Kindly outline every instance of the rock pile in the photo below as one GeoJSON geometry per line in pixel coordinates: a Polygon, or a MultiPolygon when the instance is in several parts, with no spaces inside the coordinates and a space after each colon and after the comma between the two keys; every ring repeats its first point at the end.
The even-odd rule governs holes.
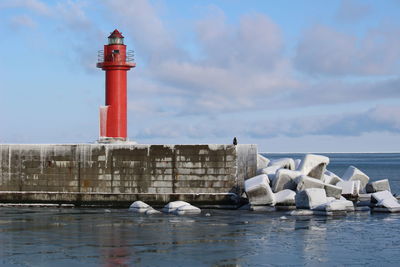
{"type": "Polygon", "coordinates": [[[348,167],[344,174],[341,178],[327,169],[329,162],[329,158],[325,156],[312,154],[307,154],[301,159],[284,158],[275,160],[270,160],[261,155],[258,155],[257,164],[257,176],[246,180],[244,186],[245,192],[253,210],[260,210],[260,206],[273,206],[277,209],[295,209],[290,213],[293,215],[299,215],[322,214],[328,215],[336,213],[343,213],[351,211],[363,211],[371,209],[377,212],[400,212],[400,205],[395,197],[391,193],[388,179],[371,182],[369,177],[360,170],[353,166],[348,167]]]}

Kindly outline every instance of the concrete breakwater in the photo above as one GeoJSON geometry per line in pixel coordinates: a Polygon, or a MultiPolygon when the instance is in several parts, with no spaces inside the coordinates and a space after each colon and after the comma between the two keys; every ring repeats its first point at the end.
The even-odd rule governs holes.
{"type": "Polygon", "coordinates": [[[83,144],[61,145],[49,144],[45,145],[37,144],[31,145],[9,144],[1,144],[0,149],[0,203],[68,203],[78,205],[104,205],[127,206],[138,199],[154,205],[163,205],[168,202],[178,200],[186,201],[202,206],[235,205],[240,195],[243,191],[244,180],[255,175],[257,167],[257,147],[253,145],[138,145],[124,144],[83,144]]]}

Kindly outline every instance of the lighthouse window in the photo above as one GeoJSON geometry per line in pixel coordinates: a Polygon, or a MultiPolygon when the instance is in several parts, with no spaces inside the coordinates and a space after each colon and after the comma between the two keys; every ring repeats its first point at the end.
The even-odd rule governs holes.
{"type": "Polygon", "coordinates": [[[112,53],[117,54],[119,54],[120,50],[112,50],[112,53]]]}

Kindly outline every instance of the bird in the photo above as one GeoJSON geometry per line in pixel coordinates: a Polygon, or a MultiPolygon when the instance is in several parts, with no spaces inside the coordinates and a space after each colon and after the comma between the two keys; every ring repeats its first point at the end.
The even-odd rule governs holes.
{"type": "Polygon", "coordinates": [[[236,145],[238,144],[237,139],[235,136],[233,139],[233,145],[237,146],[236,145]]]}

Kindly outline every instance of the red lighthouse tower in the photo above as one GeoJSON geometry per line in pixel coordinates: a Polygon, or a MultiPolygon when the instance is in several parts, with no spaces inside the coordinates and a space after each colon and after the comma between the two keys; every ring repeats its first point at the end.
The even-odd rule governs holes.
{"type": "Polygon", "coordinates": [[[136,66],[136,65],[133,61],[133,51],[126,51],[126,45],[124,45],[124,38],[118,30],[114,30],[108,38],[108,44],[104,46],[104,51],[99,51],[99,62],[97,63],[97,67],[105,71],[105,106],[100,107],[100,140],[118,140],[125,141],[127,138],[127,71],[136,66]]]}

